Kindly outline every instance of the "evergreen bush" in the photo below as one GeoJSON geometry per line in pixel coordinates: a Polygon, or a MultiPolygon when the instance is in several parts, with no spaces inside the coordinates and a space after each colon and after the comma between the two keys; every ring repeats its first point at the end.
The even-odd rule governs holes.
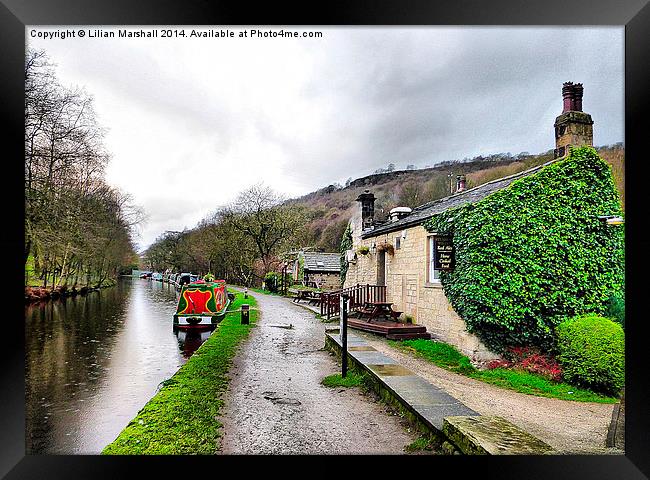
{"type": "Polygon", "coordinates": [[[596,391],[614,395],[618,393],[624,385],[625,377],[624,333],[621,326],[609,319],[595,315],[586,315],[562,322],[557,328],[557,340],[558,360],[562,366],[564,379],[570,383],[589,388],[596,391]]]}
{"type": "Polygon", "coordinates": [[[281,282],[281,275],[277,272],[268,272],[264,278],[265,289],[270,292],[274,293],[278,292],[281,282]]]}

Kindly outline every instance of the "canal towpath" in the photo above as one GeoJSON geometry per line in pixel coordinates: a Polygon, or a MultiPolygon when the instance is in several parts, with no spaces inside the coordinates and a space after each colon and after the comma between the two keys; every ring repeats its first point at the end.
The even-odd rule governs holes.
{"type": "Polygon", "coordinates": [[[250,337],[241,347],[230,370],[231,382],[224,398],[223,431],[220,453],[227,454],[399,454],[418,437],[399,416],[393,415],[387,407],[359,389],[327,388],[320,383],[323,377],[340,371],[340,366],[324,347],[325,325],[310,312],[282,297],[255,293],[260,313],[257,325],[250,337]]]}

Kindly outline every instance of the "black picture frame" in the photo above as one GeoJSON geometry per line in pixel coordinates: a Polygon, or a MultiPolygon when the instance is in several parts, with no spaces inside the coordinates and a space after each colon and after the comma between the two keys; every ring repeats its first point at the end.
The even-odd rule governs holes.
{"type": "MultiPolygon", "coordinates": [[[[131,473],[134,467],[163,468],[166,473],[181,472],[185,475],[203,475],[215,468],[215,458],[189,459],[185,457],[26,456],[24,436],[24,327],[19,280],[23,274],[18,253],[23,245],[23,220],[20,158],[23,154],[24,107],[23,102],[24,86],[23,69],[26,25],[444,25],[605,25],[625,27],[625,56],[626,240],[626,301],[629,319],[626,323],[627,368],[626,373],[626,452],[624,456],[456,457],[408,457],[408,467],[398,466],[398,474],[411,475],[414,467],[426,469],[433,475],[443,474],[440,467],[453,469],[453,477],[463,478],[470,469],[483,478],[519,478],[624,479],[647,478],[650,473],[650,435],[648,382],[644,357],[648,336],[641,304],[644,292],[642,250],[648,243],[643,227],[645,218],[644,173],[648,160],[645,148],[649,48],[650,8],[647,0],[541,0],[525,2],[521,0],[367,1],[332,1],[325,3],[282,3],[266,2],[253,6],[244,3],[200,0],[163,1],[0,0],[0,44],[2,48],[1,105],[6,124],[2,151],[6,178],[2,205],[9,222],[0,239],[7,262],[4,286],[10,307],[5,317],[4,344],[0,351],[2,362],[0,389],[1,408],[0,419],[0,477],[13,478],[118,478],[131,473]]],[[[379,471],[387,463],[383,458],[361,459],[350,457],[349,468],[359,465],[366,475],[379,471]]],[[[246,457],[220,458],[218,466],[233,461],[246,466],[246,457]]],[[[272,462],[278,458],[256,457],[259,462],[272,462]]]]}

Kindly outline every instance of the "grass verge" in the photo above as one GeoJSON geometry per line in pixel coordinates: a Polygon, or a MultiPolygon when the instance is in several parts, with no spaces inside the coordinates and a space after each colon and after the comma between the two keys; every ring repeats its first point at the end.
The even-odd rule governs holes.
{"type": "Polygon", "coordinates": [[[344,379],[340,373],[327,376],[322,379],[321,382],[324,386],[333,388],[338,387],[347,387],[345,388],[361,386],[363,383],[363,376],[349,371],[344,379]]]}
{"type": "Polygon", "coordinates": [[[278,292],[273,292],[259,288],[253,287],[248,287],[248,290],[251,291],[268,295],[279,296],[284,296],[278,292]]]}
{"type": "Polygon", "coordinates": [[[464,356],[452,346],[444,343],[421,339],[416,340],[394,341],[387,341],[391,346],[425,359],[445,369],[488,383],[504,388],[510,389],[521,393],[565,400],[602,403],[616,403],[618,398],[601,395],[594,392],[564,383],[553,382],[541,376],[527,372],[500,368],[489,370],[478,370],[471,363],[468,357],[464,356]]]}
{"type": "Polygon", "coordinates": [[[138,413],[112,443],[105,447],[102,453],[111,455],[214,454],[218,447],[221,423],[217,421],[223,402],[221,397],[228,384],[227,373],[240,342],[247,337],[257,318],[257,310],[250,309],[250,325],[240,325],[240,313],[232,310],[238,310],[243,302],[255,307],[256,303],[254,298],[243,299],[243,293],[233,291],[235,297],[225,317],[213,333],[178,371],[169,379],[162,383],[162,388],[138,413]]]}

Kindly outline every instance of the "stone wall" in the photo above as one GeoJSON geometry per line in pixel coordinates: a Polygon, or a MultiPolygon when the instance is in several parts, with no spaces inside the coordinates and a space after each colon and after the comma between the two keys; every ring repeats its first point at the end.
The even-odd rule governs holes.
{"type": "Polygon", "coordinates": [[[340,273],[335,273],[313,272],[305,271],[305,281],[314,282],[318,285],[324,290],[335,290],[341,288],[340,273]]]}
{"type": "MultiPolygon", "coordinates": [[[[415,323],[424,325],[435,338],[455,346],[464,354],[478,362],[498,358],[498,356],[489,351],[477,336],[468,332],[465,323],[452,308],[445,295],[440,283],[427,283],[427,239],[428,233],[422,225],[361,240],[359,232],[355,235],[353,222],[354,251],[363,245],[368,247],[371,251],[385,243],[393,244],[393,252],[385,252],[387,301],[393,302],[395,309],[413,317],[415,323]],[[400,249],[396,248],[396,237],[400,237],[400,249]]],[[[357,259],[355,263],[350,263],[344,287],[360,284],[377,284],[377,263],[379,254],[375,252],[364,255],[357,252],[357,259]]]]}

